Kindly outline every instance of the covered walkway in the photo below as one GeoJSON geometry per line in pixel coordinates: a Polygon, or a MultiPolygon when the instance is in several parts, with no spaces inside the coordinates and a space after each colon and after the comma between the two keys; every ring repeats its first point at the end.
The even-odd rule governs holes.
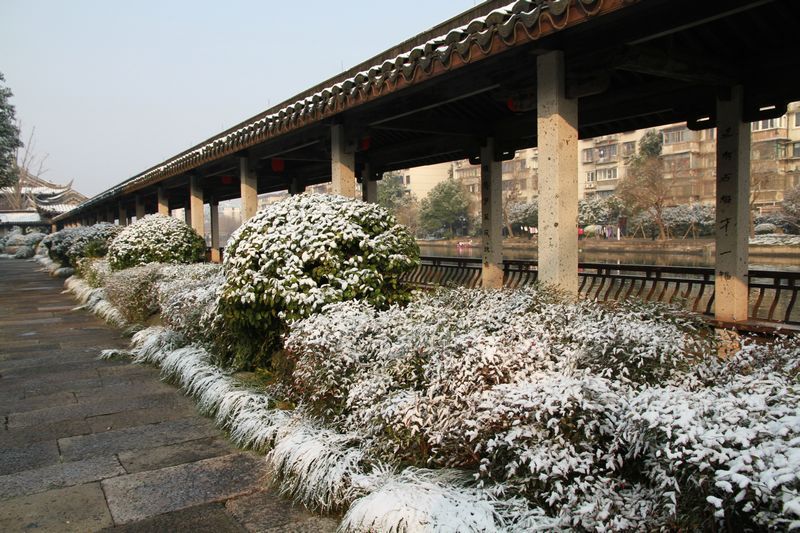
{"type": "Polygon", "coordinates": [[[96,358],[103,348],[124,348],[128,342],[116,331],[86,312],[72,310],[76,303],[70,295],[61,294],[63,282],[49,277],[30,261],[0,260],[0,476],[0,531],[95,531],[110,528],[122,531],[333,531],[336,521],[312,515],[269,490],[265,461],[260,456],[235,449],[211,421],[197,414],[192,400],[158,379],[158,370],[121,361],[101,361],[96,358]]]}

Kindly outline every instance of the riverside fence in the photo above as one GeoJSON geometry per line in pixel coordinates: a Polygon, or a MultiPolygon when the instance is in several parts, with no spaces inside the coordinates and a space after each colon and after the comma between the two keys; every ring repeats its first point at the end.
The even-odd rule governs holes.
{"type": "MultiPolygon", "coordinates": [[[[579,263],[579,291],[581,296],[601,301],[624,299],[633,297],[648,301],[656,301],[681,305],[693,311],[713,316],[715,293],[713,268],[663,266],[615,265],[604,263],[579,263]]],[[[800,272],[761,270],[749,270],[750,319],[800,326],[800,307],[797,303],[800,286],[800,272]]],[[[422,288],[441,286],[479,287],[481,275],[481,258],[468,258],[423,256],[419,266],[403,278],[407,283],[422,288]]],[[[537,278],[537,262],[526,260],[504,260],[504,287],[515,288],[534,283],[537,278]]]]}

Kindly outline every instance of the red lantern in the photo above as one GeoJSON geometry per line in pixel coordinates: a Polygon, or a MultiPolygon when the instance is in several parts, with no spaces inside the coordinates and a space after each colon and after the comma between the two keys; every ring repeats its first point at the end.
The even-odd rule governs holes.
{"type": "Polygon", "coordinates": [[[285,169],[285,162],[283,159],[279,158],[272,158],[271,161],[271,170],[274,172],[283,172],[285,169]]]}
{"type": "Polygon", "coordinates": [[[371,137],[365,137],[361,139],[359,143],[360,151],[366,151],[370,149],[371,143],[371,137]]]}
{"type": "Polygon", "coordinates": [[[233,177],[229,175],[225,175],[221,176],[221,181],[223,185],[229,185],[233,183],[233,177]]]}

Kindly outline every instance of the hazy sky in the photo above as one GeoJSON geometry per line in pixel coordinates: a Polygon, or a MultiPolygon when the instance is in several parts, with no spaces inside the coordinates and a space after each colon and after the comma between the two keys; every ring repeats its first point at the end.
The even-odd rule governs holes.
{"type": "Polygon", "coordinates": [[[35,154],[47,156],[45,178],[62,183],[74,178],[75,189],[92,196],[199,142],[374,55],[475,5],[477,0],[406,0],[394,3],[384,0],[305,1],[183,0],[0,0],[0,70],[12,92],[17,118],[22,122],[24,141],[35,126],[35,154]]]}

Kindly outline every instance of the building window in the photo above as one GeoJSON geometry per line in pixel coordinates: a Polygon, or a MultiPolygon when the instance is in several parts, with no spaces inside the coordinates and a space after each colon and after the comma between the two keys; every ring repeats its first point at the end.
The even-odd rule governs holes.
{"type": "Polygon", "coordinates": [[[800,112],[798,112],[794,114],[794,127],[800,127],[800,112]]]}
{"type": "Polygon", "coordinates": [[[624,157],[626,157],[634,155],[636,147],[636,143],[633,141],[629,142],[624,142],[622,146],[622,153],[624,157]]]}
{"type": "Polygon", "coordinates": [[[411,175],[406,175],[405,178],[405,185],[410,185],[411,179],[411,175]]]}
{"type": "Polygon", "coordinates": [[[477,185],[473,184],[472,184],[468,186],[469,193],[471,193],[473,194],[477,192],[477,185]]]}
{"type": "Polygon", "coordinates": [[[582,149],[582,161],[585,163],[589,163],[593,162],[593,152],[594,150],[592,148],[582,149]]]}
{"type": "Polygon", "coordinates": [[[617,153],[617,144],[611,144],[596,148],[597,154],[597,162],[611,161],[616,159],[617,153]]]}
{"type": "Polygon", "coordinates": [[[617,168],[613,167],[615,168],[598,169],[595,174],[597,181],[613,180],[617,179],[617,168]]]}
{"type": "Polygon", "coordinates": [[[760,131],[782,127],[785,123],[782,116],[778,118],[768,119],[752,122],[752,131],[760,131]]]}
{"type": "MultiPolygon", "coordinates": [[[[792,143],[792,157],[799,158],[800,158],[800,142],[796,142],[792,143]]],[[[797,114],[800,115],[800,113],[797,114]]]]}
{"type": "Polygon", "coordinates": [[[590,171],[586,173],[586,181],[589,182],[594,182],[595,180],[595,173],[594,171],[590,171]]]}
{"type": "Polygon", "coordinates": [[[664,145],[680,143],[685,142],[689,140],[689,130],[686,128],[679,128],[681,129],[665,130],[663,133],[663,143],[664,145]]]}
{"type": "Polygon", "coordinates": [[[690,154],[680,154],[676,155],[669,155],[663,158],[665,170],[672,172],[684,170],[688,170],[690,167],[690,154]]]}

